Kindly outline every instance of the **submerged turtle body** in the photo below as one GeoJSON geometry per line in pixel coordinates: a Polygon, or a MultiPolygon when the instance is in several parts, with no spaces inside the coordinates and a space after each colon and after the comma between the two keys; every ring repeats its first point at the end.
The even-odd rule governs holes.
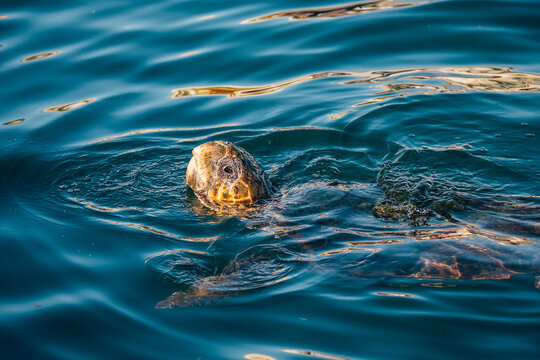
{"type": "Polygon", "coordinates": [[[240,210],[248,209],[258,201],[269,196],[271,188],[270,182],[261,167],[246,150],[229,142],[221,141],[215,141],[201,144],[193,150],[193,156],[188,165],[186,176],[186,182],[201,202],[209,208],[218,212],[227,213],[236,213],[240,210]]]}
{"type": "MultiPolygon", "coordinates": [[[[211,255],[187,252],[169,253],[151,259],[161,266],[157,270],[170,276],[179,289],[158,304],[158,308],[199,305],[228,296],[244,294],[249,291],[262,289],[287,280],[302,272],[307,264],[311,271],[335,272],[341,276],[351,276],[355,278],[394,277],[420,280],[422,286],[443,286],[447,281],[494,279],[507,279],[516,274],[538,273],[538,254],[529,255],[527,245],[534,244],[529,238],[514,236],[483,228],[452,216],[453,212],[471,208],[481,216],[484,210],[498,206],[509,212],[511,203],[494,202],[492,198],[484,203],[480,198],[466,195],[475,193],[475,187],[459,178],[450,180],[433,176],[434,172],[393,161],[381,167],[376,182],[383,195],[375,204],[367,201],[362,211],[372,210],[374,217],[395,221],[407,221],[413,228],[365,232],[358,229],[327,226],[326,230],[301,242],[304,228],[309,236],[309,226],[304,227],[305,215],[300,216],[301,220],[285,226],[273,224],[268,231],[277,239],[275,244],[256,245],[241,252],[225,266],[212,269],[197,257],[211,255]],[[439,224],[428,224],[434,216],[439,224]]],[[[229,142],[215,141],[203,144],[195,148],[187,169],[186,182],[203,205],[219,214],[242,215],[259,201],[270,196],[271,185],[260,165],[243,149],[229,142]]],[[[307,202],[322,203],[322,212],[335,206],[335,199],[365,203],[349,188],[339,188],[347,197],[324,198],[330,188],[334,190],[333,182],[310,190],[316,197],[300,195],[307,202]]],[[[520,229],[519,233],[531,234],[531,229],[520,229]]],[[[528,209],[517,208],[521,213],[528,209]]],[[[537,206],[531,210],[537,212],[537,206]]]]}

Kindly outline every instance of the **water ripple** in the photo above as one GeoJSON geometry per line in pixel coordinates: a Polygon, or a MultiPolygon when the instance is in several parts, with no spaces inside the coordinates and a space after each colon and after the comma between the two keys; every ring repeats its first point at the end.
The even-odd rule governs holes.
{"type": "Polygon", "coordinates": [[[0,333],[3,357],[77,359],[99,358],[280,359],[306,358],[321,359],[530,359],[538,355],[537,336],[540,282],[540,176],[538,152],[540,82],[537,1],[338,0],[214,1],[58,1],[3,1],[0,12],[0,97],[3,101],[0,123],[0,289],[0,333]],[[211,140],[232,141],[250,152],[266,171],[276,190],[249,215],[229,216],[209,213],[185,184],[186,167],[194,147],[211,140]],[[436,332],[432,324],[444,324],[444,329],[436,332]]]}
{"type": "Polygon", "coordinates": [[[289,349],[283,349],[282,351],[286,353],[301,355],[308,356],[320,359],[335,360],[348,360],[348,358],[329,354],[324,353],[316,351],[309,350],[289,349]]]}
{"type": "Polygon", "coordinates": [[[406,2],[402,0],[372,0],[337,6],[321,8],[309,8],[297,10],[282,11],[242,21],[243,24],[253,23],[271,19],[284,17],[290,20],[300,20],[314,18],[331,18],[358,15],[384,10],[388,10],[400,8],[420,5],[436,1],[436,0],[406,2]]]}
{"type": "Polygon", "coordinates": [[[96,98],[89,98],[91,99],[86,99],[75,102],[57,106],[50,107],[43,110],[43,111],[48,112],[64,112],[74,110],[97,100],[96,98]]]}
{"type": "Polygon", "coordinates": [[[21,118],[14,120],[3,123],[3,125],[16,125],[21,123],[26,119],[22,118],[21,118]]]}
{"type": "Polygon", "coordinates": [[[231,98],[271,94],[305,82],[323,78],[356,77],[361,79],[338,82],[338,84],[373,84],[380,89],[373,98],[354,106],[360,106],[383,101],[396,97],[403,97],[420,94],[428,95],[446,93],[461,93],[475,91],[482,91],[500,93],[527,92],[540,92],[540,75],[535,73],[528,73],[516,72],[513,68],[496,66],[490,67],[459,67],[410,68],[391,70],[381,70],[350,72],[324,72],[307,75],[267,85],[257,86],[222,86],[181,88],[173,90],[172,98],[195,96],[224,95],[231,98]],[[412,80],[416,82],[404,82],[412,80]]]}
{"type": "Polygon", "coordinates": [[[51,52],[46,52],[34,55],[29,56],[21,60],[21,62],[27,62],[45,59],[56,55],[60,54],[60,51],[49,51],[51,52]]]}

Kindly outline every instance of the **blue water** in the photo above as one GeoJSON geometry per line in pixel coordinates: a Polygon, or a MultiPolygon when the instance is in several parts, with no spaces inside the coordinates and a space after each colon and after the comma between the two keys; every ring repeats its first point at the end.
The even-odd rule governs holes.
{"type": "Polygon", "coordinates": [[[350,3],[328,0],[300,1],[4,1],[0,3],[0,308],[0,337],[3,359],[110,359],[533,359],[540,350],[540,142],[540,7],[538,1],[393,0],[350,3]],[[229,140],[247,149],[267,172],[276,190],[254,215],[243,217],[207,213],[185,187],[185,172],[193,147],[210,140],[229,140]]]}

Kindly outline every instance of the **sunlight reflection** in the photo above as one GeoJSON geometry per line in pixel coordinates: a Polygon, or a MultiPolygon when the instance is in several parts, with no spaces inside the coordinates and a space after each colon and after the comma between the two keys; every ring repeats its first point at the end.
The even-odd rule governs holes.
{"type": "Polygon", "coordinates": [[[353,112],[353,110],[348,110],[338,113],[328,115],[329,119],[332,120],[336,120],[341,118],[347,114],[353,112]]]}
{"type": "Polygon", "coordinates": [[[95,204],[90,201],[79,199],[73,197],[69,197],[68,199],[85,207],[94,210],[102,212],[117,213],[115,212],[127,211],[132,210],[141,212],[145,210],[144,209],[135,207],[112,207],[102,206],[95,204]]]}
{"type": "Polygon", "coordinates": [[[3,125],[14,125],[22,123],[22,122],[26,120],[24,118],[21,118],[7,122],[3,123],[3,125]]]}
{"type": "MultiPolygon", "coordinates": [[[[93,141],[87,143],[87,145],[92,144],[113,141],[122,138],[136,135],[157,133],[168,132],[172,132],[179,131],[177,132],[190,131],[195,131],[202,130],[215,129],[215,126],[205,126],[201,127],[188,127],[160,128],[142,129],[129,131],[121,134],[103,137],[93,141]]],[[[231,127],[239,125],[232,123],[230,124],[224,124],[218,126],[221,127],[231,127]]],[[[186,141],[184,138],[182,141],[186,141]]]]}
{"type": "Polygon", "coordinates": [[[27,62],[44,59],[47,58],[60,54],[60,51],[53,51],[49,52],[46,52],[29,56],[21,60],[21,62],[27,62]]]}
{"type": "Polygon", "coordinates": [[[374,248],[354,247],[343,247],[345,248],[341,248],[328,251],[319,254],[319,256],[329,256],[339,254],[352,252],[359,251],[365,251],[375,253],[381,251],[381,249],[379,248],[374,248]]]}
{"type": "MultiPolygon", "coordinates": [[[[346,233],[354,234],[365,237],[388,237],[392,238],[397,236],[406,237],[416,241],[447,240],[453,240],[468,239],[472,237],[480,237],[496,241],[503,244],[517,245],[526,244],[533,244],[531,240],[526,238],[508,235],[489,230],[481,229],[475,225],[461,222],[460,225],[450,228],[446,227],[440,228],[420,229],[385,231],[367,232],[357,231],[349,229],[346,233]]],[[[352,245],[367,245],[368,243],[359,241],[349,243],[352,245]]],[[[346,232],[342,229],[330,228],[338,232],[346,232]]],[[[398,242],[393,239],[387,241],[394,242],[398,242]]]]}
{"type": "Polygon", "coordinates": [[[308,350],[288,349],[283,349],[282,351],[286,353],[301,355],[310,356],[322,359],[335,360],[348,360],[347,358],[329,354],[327,354],[315,351],[308,350]]]}
{"type": "Polygon", "coordinates": [[[111,224],[130,227],[134,229],[141,230],[164,236],[175,239],[192,242],[211,242],[219,239],[221,236],[193,238],[195,237],[186,237],[177,235],[149,226],[135,223],[131,222],[125,222],[109,220],[104,219],[103,221],[111,224]]]}
{"type": "Polygon", "coordinates": [[[404,2],[401,0],[372,0],[330,7],[320,8],[310,8],[278,12],[242,21],[241,24],[246,24],[277,18],[287,18],[290,20],[297,20],[315,18],[331,18],[358,15],[383,10],[387,10],[424,4],[434,1],[422,1],[404,2]]]}
{"type": "Polygon", "coordinates": [[[200,51],[196,50],[195,51],[191,51],[183,53],[178,56],[180,58],[190,57],[193,56],[200,54],[200,51]]]}
{"type": "Polygon", "coordinates": [[[186,253],[201,255],[207,256],[210,255],[206,252],[199,251],[190,249],[179,249],[175,250],[167,250],[152,254],[152,255],[148,257],[145,261],[145,263],[147,263],[153,260],[153,259],[173,254],[186,253]]]}
{"type": "Polygon", "coordinates": [[[376,292],[375,295],[381,296],[394,297],[411,298],[415,298],[418,296],[411,294],[404,293],[390,292],[376,292]]]}
{"type": "Polygon", "coordinates": [[[97,98],[92,98],[88,99],[82,100],[75,102],[57,106],[50,107],[43,110],[43,111],[48,112],[64,112],[74,110],[97,100],[97,98]]]}
{"type": "MultiPolygon", "coordinates": [[[[540,74],[517,72],[511,67],[434,67],[432,68],[413,68],[390,70],[381,70],[350,72],[324,72],[307,75],[271,84],[256,86],[220,86],[181,88],[173,90],[172,98],[195,96],[224,95],[230,98],[263,95],[279,92],[289,87],[313,80],[325,78],[354,77],[359,79],[338,82],[338,84],[351,85],[366,84],[380,88],[375,97],[354,106],[360,106],[379,102],[397,97],[403,97],[421,94],[428,95],[446,93],[461,93],[475,91],[482,91],[500,93],[527,92],[540,92],[540,74]]],[[[334,116],[342,116],[343,112],[334,116]]]]}
{"type": "Polygon", "coordinates": [[[272,84],[267,85],[247,87],[235,86],[200,87],[188,88],[182,88],[173,90],[172,98],[177,98],[191,96],[220,95],[225,95],[228,97],[237,97],[263,95],[278,92],[288,87],[302,83],[311,80],[320,78],[342,76],[346,76],[350,73],[323,72],[304,76],[272,84]]]}
{"type": "Polygon", "coordinates": [[[215,15],[205,15],[207,16],[202,16],[198,18],[197,19],[197,20],[202,21],[211,19],[215,18],[215,15]]]}

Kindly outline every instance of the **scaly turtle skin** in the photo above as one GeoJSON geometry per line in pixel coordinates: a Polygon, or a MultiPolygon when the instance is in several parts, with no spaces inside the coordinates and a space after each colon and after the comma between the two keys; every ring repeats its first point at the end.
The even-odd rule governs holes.
{"type": "Polygon", "coordinates": [[[219,213],[235,214],[239,211],[248,209],[253,206],[256,202],[269,196],[271,189],[270,183],[261,167],[246,150],[229,142],[222,141],[206,142],[193,149],[193,156],[188,165],[186,176],[186,182],[201,202],[209,208],[219,213]]]}

